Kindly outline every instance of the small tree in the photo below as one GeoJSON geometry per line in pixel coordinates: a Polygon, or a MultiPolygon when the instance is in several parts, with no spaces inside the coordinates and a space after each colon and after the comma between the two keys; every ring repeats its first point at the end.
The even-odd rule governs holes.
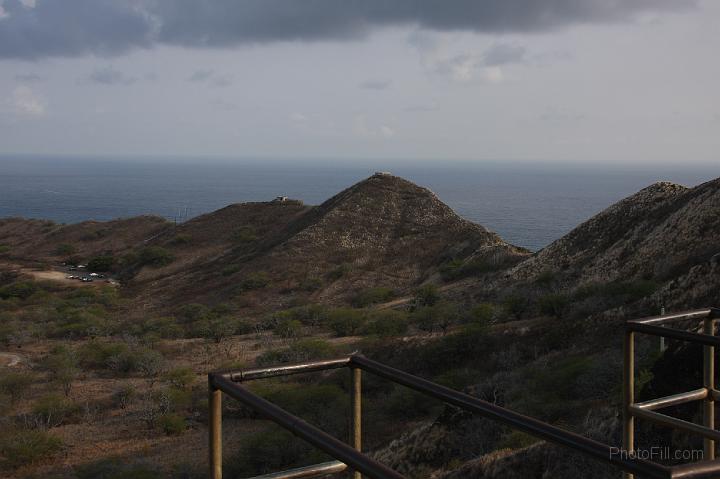
{"type": "Polygon", "coordinates": [[[437,287],[433,284],[426,284],[421,287],[416,291],[416,295],[415,297],[417,306],[432,306],[436,304],[440,299],[440,295],[437,287]]]}
{"type": "Polygon", "coordinates": [[[52,376],[53,382],[61,386],[65,395],[69,397],[73,382],[76,378],[79,372],[77,358],[75,352],[64,346],[62,346],[55,349],[50,355],[45,358],[44,363],[45,367],[51,372],[52,376]]]}
{"type": "Polygon", "coordinates": [[[529,301],[525,296],[517,294],[512,294],[507,296],[503,302],[503,305],[508,314],[516,320],[520,320],[526,311],[529,305],[529,301]]]}
{"type": "Polygon", "coordinates": [[[17,372],[8,372],[0,375],[0,392],[9,396],[12,404],[27,396],[34,379],[31,375],[17,372]]]}

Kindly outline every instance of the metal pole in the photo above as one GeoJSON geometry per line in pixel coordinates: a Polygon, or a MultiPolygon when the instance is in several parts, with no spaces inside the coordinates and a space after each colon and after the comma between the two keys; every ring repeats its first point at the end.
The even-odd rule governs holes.
{"type": "Polygon", "coordinates": [[[210,382],[209,387],[209,457],[210,479],[222,479],[222,433],[221,429],[222,415],[222,391],[218,389],[210,382]]]}
{"type": "MultiPolygon", "coordinates": [[[[362,372],[360,368],[355,367],[351,368],[352,374],[352,394],[351,398],[352,416],[351,441],[352,445],[358,452],[362,452],[362,417],[361,404],[362,400],[361,379],[362,372]]],[[[353,475],[353,479],[362,479],[362,474],[358,471],[354,471],[353,475]]]]}
{"type": "MultiPolygon", "coordinates": [[[[629,455],[634,449],[634,418],[630,410],[630,406],[634,403],[634,332],[626,330],[624,337],[624,342],[623,346],[624,354],[623,385],[623,445],[625,450],[629,455]]],[[[635,475],[624,472],[622,476],[626,479],[633,479],[635,475]]]]}
{"type": "MultiPolygon", "coordinates": [[[[703,403],[703,425],[711,429],[715,429],[714,398],[712,392],[715,386],[714,371],[714,346],[704,346],[704,385],[708,392],[708,394],[703,403]]],[[[704,460],[712,460],[715,458],[715,441],[706,437],[704,440],[704,460]]],[[[705,318],[703,326],[703,333],[710,335],[714,335],[714,326],[712,318],[705,318]]]]}

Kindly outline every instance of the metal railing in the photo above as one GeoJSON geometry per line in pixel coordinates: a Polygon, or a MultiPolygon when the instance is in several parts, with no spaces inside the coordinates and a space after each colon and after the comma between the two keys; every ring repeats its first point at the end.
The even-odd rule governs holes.
{"type": "MultiPolygon", "coordinates": [[[[709,460],[669,467],[626,454],[617,454],[617,448],[566,430],[426,380],[358,355],[353,355],[339,359],[308,362],[292,365],[252,369],[234,372],[215,372],[208,375],[209,397],[209,450],[210,478],[222,479],[222,436],[221,429],[222,413],[221,400],[223,392],[331,456],[335,461],[255,477],[267,479],[283,479],[317,477],[352,469],[354,479],[360,479],[363,474],[374,479],[401,479],[403,476],[362,453],[361,372],[365,371],[471,412],[478,414],[557,445],[563,446],[617,467],[630,477],[634,474],[648,478],[667,479],[720,477],[720,461],[709,460]],[[247,381],[335,369],[350,368],[352,376],[352,424],[349,445],[251,392],[241,384],[247,381]]],[[[698,399],[706,401],[706,421],[713,416],[712,409],[713,402],[720,394],[714,387],[712,366],[708,367],[707,358],[712,356],[713,350],[706,350],[705,388],[644,403],[635,403],[633,393],[634,371],[633,333],[639,332],[698,342],[708,347],[720,345],[720,338],[705,334],[700,334],[659,327],[655,325],[675,319],[704,318],[706,326],[719,316],[716,308],[674,315],[670,315],[628,322],[625,339],[624,404],[624,445],[627,451],[633,451],[634,417],[642,417],[658,421],[669,426],[702,433],[707,438],[706,447],[714,447],[713,439],[720,439],[720,434],[711,429],[655,413],[654,409],[698,399]]]]}
{"type": "MultiPolygon", "coordinates": [[[[705,463],[713,464],[715,457],[715,441],[720,439],[720,431],[715,430],[715,401],[720,399],[720,392],[715,387],[714,369],[715,357],[715,346],[720,346],[720,338],[714,335],[715,321],[720,318],[720,309],[714,308],[704,309],[632,320],[626,322],[624,341],[623,404],[623,448],[629,452],[634,451],[635,418],[642,418],[656,423],[703,436],[703,457],[705,463]],[[635,402],[634,382],[635,358],[634,345],[635,333],[641,333],[695,343],[703,345],[703,387],[701,388],[639,403],[635,402]],[[703,424],[700,425],[657,412],[657,409],[688,403],[695,401],[703,401],[703,424]],[[702,334],[663,326],[674,321],[702,321],[702,334]]],[[[691,471],[694,464],[675,467],[674,469],[691,471]]],[[[626,472],[624,477],[632,479],[633,474],[626,472]]],[[[720,473],[715,475],[707,477],[720,477],[720,473]]],[[[687,475],[681,477],[696,477],[687,475]]]]}

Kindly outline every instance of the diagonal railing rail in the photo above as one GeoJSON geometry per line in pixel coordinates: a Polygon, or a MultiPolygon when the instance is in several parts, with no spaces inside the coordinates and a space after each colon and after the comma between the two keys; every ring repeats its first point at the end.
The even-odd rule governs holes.
{"type": "MultiPolygon", "coordinates": [[[[361,372],[365,371],[471,412],[478,414],[557,445],[563,446],[617,467],[629,477],[636,474],[642,477],[662,479],[698,479],[720,477],[720,461],[706,460],[670,467],[639,458],[632,454],[617,454],[618,448],[518,413],[355,354],[338,359],[231,372],[215,372],[208,375],[209,399],[209,458],[211,479],[222,479],[222,393],[235,399],[331,456],[335,461],[259,476],[254,479],[284,479],[318,477],[351,469],[355,479],[360,479],[363,474],[374,479],[402,479],[402,475],[362,453],[361,372]],[[352,425],[349,445],[251,392],[241,384],[247,381],[334,369],[350,368],[352,376],[352,425]]],[[[720,435],[713,428],[713,404],[720,394],[714,387],[712,366],[707,366],[715,350],[709,348],[720,344],[720,338],[713,336],[708,324],[720,317],[720,310],[710,308],[676,315],[669,315],[627,322],[625,342],[624,405],[624,447],[628,452],[633,452],[634,417],[642,417],[673,427],[700,433],[706,437],[705,447],[714,450],[714,439],[720,440],[720,435]],[[643,403],[635,403],[633,393],[634,371],[633,335],[636,331],[678,339],[698,342],[706,346],[705,388],[643,403]],[[684,403],[693,400],[705,400],[705,427],[653,412],[657,408],[684,403]],[[666,328],[656,325],[676,319],[703,319],[706,333],[700,334],[666,328]]],[[[708,453],[706,458],[714,459],[714,454],[708,453]]]]}

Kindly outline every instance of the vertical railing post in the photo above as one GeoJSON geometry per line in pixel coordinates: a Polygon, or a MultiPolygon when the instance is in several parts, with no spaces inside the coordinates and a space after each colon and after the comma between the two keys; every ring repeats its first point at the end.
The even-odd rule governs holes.
{"type": "MultiPolygon", "coordinates": [[[[703,405],[703,425],[708,428],[715,429],[714,398],[712,392],[715,387],[714,370],[714,365],[715,355],[713,346],[704,346],[704,366],[703,370],[704,382],[704,386],[709,391],[703,405]]],[[[704,438],[704,454],[703,459],[712,461],[715,457],[715,440],[704,438]]],[[[714,335],[714,322],[712,317],[704,318],[703,329],[704,334],[714,335]]]]}
{"type": "MultiPolygon", "coordinates": [[[[351,436],[350,438],[351,444],[358,452],[362,452],[362,414],[361,401],[362,397],[361,378],[361,369],[356,367],[351,367],[352,377],[352,384],[351,401],[352,415],[351,436]]],[[[362,477],[361,473],[356,470],[353,474],[353,479],[361,479],[362,477]]]]}
{"type": "Polygon", "coordinates": [[[210,479],[222,479],[222,401],[222,391],[216,388],[213,383],[211,375],[208,382],[209,400],[209,457],[210,479]]]}
{"type": "MultiPolygon", "coordinates": [[[[623,385],[623,446],[628,455],[634,450],[634,418],[630,410],[630,406],[634,403],[634,332],[627,330],[625,331],[623,348],[624,352],[623,385]]],[[[634,475],[629,473],[624,472],[622,476],[626,479],[633,479],[634,475]]]]}

